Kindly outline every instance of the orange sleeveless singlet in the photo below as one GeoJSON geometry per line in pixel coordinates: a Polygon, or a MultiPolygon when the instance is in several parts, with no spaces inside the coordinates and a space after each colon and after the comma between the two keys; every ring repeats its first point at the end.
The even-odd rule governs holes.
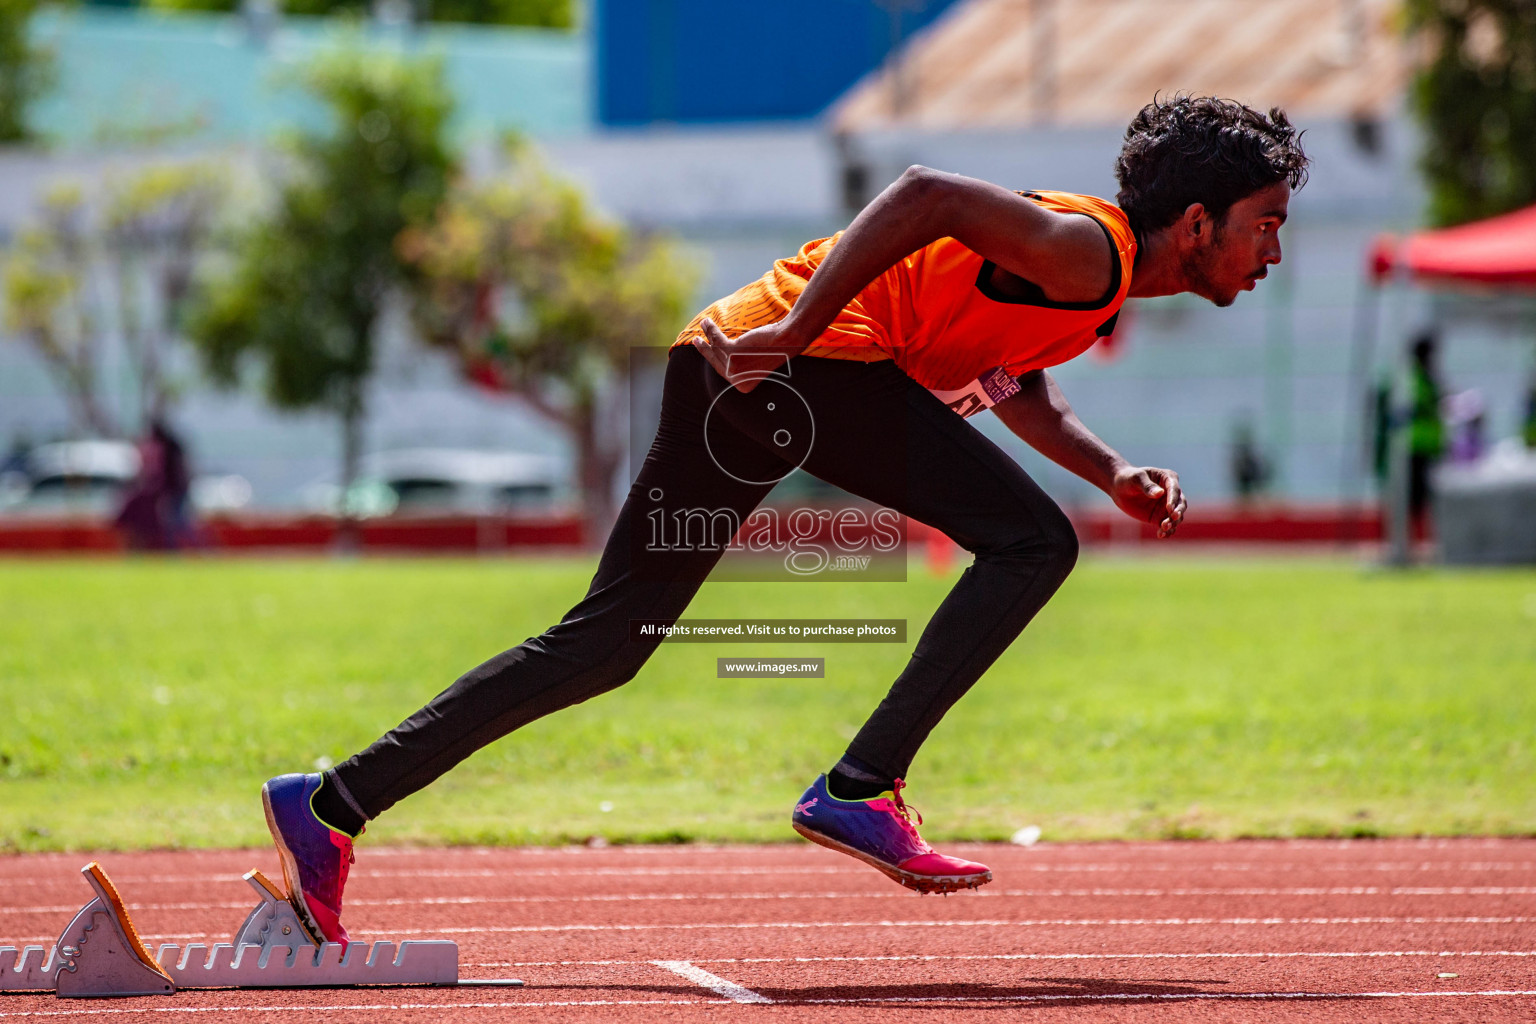
{"type": "MultiPolygon", "coordinates": [[[[1100,336],[1109,335],[1129,287],[1137,245],[1125,214],[1113,204],[1097,198],[1061,192],[1021,192],[1023,196],[1050,210],[1088,215],[1098,221],[1117,257],[1111,286],[1099,302],[1055,303],[1029,282],[1020,296],[998,294],[990,280],[995,265],[951,238],[940,239],[904,258],[865,287],[803,353],[811,356],[872,361],[891,359],[907,374],[967,416],[1018,390],[1012,378],[1029,371],[1061,364],[1086,351],[1100,336]]],[[[707,307],[684,328],[674,345],[702,337],[701,319],[709,317],[731,338],[783,317],[804,290],[813,272],[840,238],[839,234],[807,243],[794,257],[778,260],[766,275],[707,307]]]]}

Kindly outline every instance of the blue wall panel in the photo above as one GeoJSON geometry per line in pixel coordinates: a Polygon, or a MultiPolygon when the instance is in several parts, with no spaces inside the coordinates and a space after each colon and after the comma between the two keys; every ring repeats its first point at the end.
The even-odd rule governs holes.
{"type": "MultiPolygon", "coordinates": [[[[784,120],[814,117],[887,56],[891,38],[891,20],[886,7],[869,0],[779,0],[771,3],[734,0],[599,0],[594,4],[599,120],[608,125],[784,120]]],[[[955,0],[907,0],[901,26],[905,37],[930,23],[955,0]]]]}

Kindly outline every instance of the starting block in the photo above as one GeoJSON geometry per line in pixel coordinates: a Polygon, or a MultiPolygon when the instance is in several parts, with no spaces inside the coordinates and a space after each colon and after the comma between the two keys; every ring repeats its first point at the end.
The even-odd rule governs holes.
{"type": "MultiPolygon", "coordinates": [[[[321,942],[306,929],[283,891],[255,869],[244,876],[259,899],[228,944],[161,945],[154,956],[138,933],[117,890],[98,863],[92,862],[81,870],[96,896],[68,923],[54,948],[0,946],[0,992],[56,992],[60,998],[173,994],[179,988],[279,988],[364,985],[459,986],[457,944],[450,941],[414,941],[347,944],[321,942]]],[[[510,979],[495,984],[522,985],[510,979]]]]}
{"type": "Polygon", "coordinates": [[[0,991],[55,991],[62,997],[104,995],[142,995],[169,994],[175,991],[174,981],[154,962],[134,927],[118,893],[98,863],[91,862],[81,872],[96,894],[68,923],[54,948],[44,958],[42,946],[29,946],[19,951],[14,947],[0,946],[0,991]]]}

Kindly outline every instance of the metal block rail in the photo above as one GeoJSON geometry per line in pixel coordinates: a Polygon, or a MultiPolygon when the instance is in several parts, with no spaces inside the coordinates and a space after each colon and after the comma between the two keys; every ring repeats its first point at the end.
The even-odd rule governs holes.
{"type": "Polygon", "coordinates": [[[98,863],[92,862],[81,870],[96,895],[69,921],[54,948],[0,946],[0,992],[56,992],[59,997],[168,995],[182,988],[277,988],[368,985],[449,986],[464,984],[522,985],[517,979],[460,981],[457,943],[446,941],[418,941],[339,944],[320,942],[306,930],[285,893],[254,869],[244,876],[259,898],[228,944],[161,945],[156,956],[140,937],[117,890],[98,863]]]}

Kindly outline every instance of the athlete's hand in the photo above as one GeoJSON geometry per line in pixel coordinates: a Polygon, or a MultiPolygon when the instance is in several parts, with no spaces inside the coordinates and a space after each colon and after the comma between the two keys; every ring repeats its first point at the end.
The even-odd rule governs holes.
{"type": "Polygon", "coordinates": [[[744,394],[753,390],[765,375],[784,365],[790,355],[798,353],[804,346],[796,346],[788,341],[782,321],[752,329],[733,339],[728,338],[710,319],[704,318],[701,323],[706,339],[693,339],[694,346],[718,373],[744,394]]]}
{"type": "Polygon", "coordinates": [[[1164,538],[1173,535],[1184,516],[1187,504],[1179,486],[1177,473],[1160,468],[1127,466],[1115,474],[1111,489],[1111,496],[1119,508],[1134,519],[1158,524],[1157,537],[1164,538]]]}

